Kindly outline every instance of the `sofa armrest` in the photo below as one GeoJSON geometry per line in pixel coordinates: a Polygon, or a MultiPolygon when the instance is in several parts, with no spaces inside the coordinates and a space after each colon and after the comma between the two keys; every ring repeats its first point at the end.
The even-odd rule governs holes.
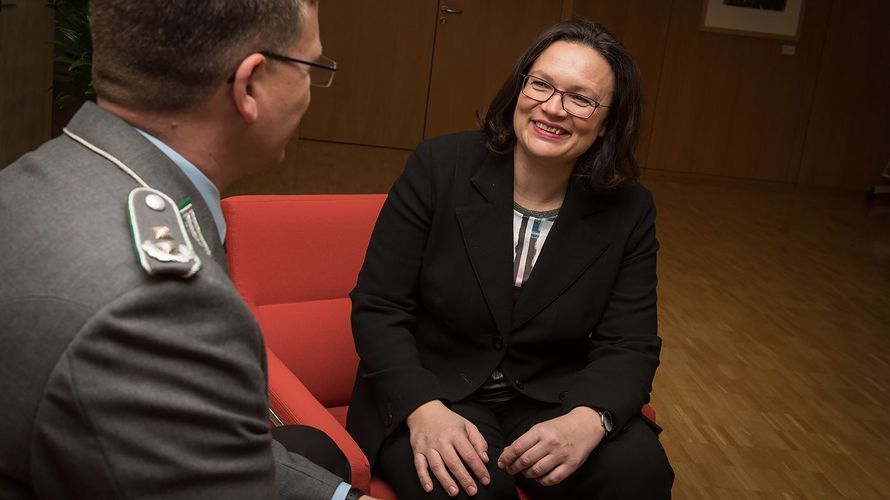
{"type": "Polygon", "coordinates": [[[359,447],[345,429],[309,391],[305,386],[272,351],[266,349],[269,381],[269,398],[271,408],[284,424],[293,424],[310,426],[319,429],[333,439],[348,459],[352,473],[351,484],[364,491],[369,491],[371,475],[369,462],[359,447]]]}
{"type": "Polygon", "coordinates": [[[645,404],[642,408],[642,414],[654,423],[656,420],[656,412],[654,408],[649,404],[645,404]]]}

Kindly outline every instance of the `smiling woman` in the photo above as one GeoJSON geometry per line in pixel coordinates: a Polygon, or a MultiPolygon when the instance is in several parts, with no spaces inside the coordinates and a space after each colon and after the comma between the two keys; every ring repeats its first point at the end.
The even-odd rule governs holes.
{"type": "MultiPolygon", "coordinates": [[[[544,50],[531,67],[518,98],[513,117],[513,126],[517,141],[514,151],[514,166],[519,177],[517,188],[526,191],[533,186],[527,186],[526,176],[536,176],[535,170],[543,168],[554,170],[548,174],[561,184],[572,174],[577,159],[593,145],[594,141],[604,135],[606,108],[597,113],[598,101],[611,102],[614,84],[614,77],[607,61],[593,49],[585,45],[558,40],[544,50]],[[572,89],[575,93],[558,90],[554,85],[572,89]]],[[[550,209],[561,206],[563,186],[556,186],[550,206],[537,208],[550,209]]],[[[520,205],[535,204],[517,191],[522,199],[516,200],[520,205]]]]}
{"type": "MultiPolygon", "coordinates": [[[[532,72],[533,64],[546,64],[550,58],[537,62],[545,51],[555,45],[555,49],[568,45],[574,45],[565,49],[582,53],[567,56],[564,50],[553,50],[553,57],[564,57],[560,64],[568,62],[567,70],[585,64],[597,65],[590,71],[600,71],[599,78],[611,77],[610,96],[589,94],[585,95],[609,108],[606,114],[598,110],[592,113],[595,120],[602,113],[603,129],[602,141],[597,141],[577,160],[573,174],[574,180],[588,190],[605,191],[635,182],[639,176],[639,170],[633,153],[638,141],[641,109],[641,85],[636,65],[624,47],[600,25],[581,21],[570,21],[556,25],[544,33],[522,55],[491,104],[482,122],[489,148],[502,154],[513,150],[518,132],[513,121],[520,93],[516,89],[525,88],[525,75],[532,72]],[[593,60],[589,61],[583,54],[584,47],[588,50],[593,60]]],[[[589,87],[596,84],[592,79],[585,84],[589,87]]]]}
{"type": "Polygon", "coordinates": [[[577,18],[545,31],[521,56],[484,116],[481,130],[430,139],[420,144],[392,189],[378,219],[352,299],[354,337],[361,360],[347,425],[377,471],[403,499],[463,497],[513,499],[518,485],[533,498],[668,498],[674,476],[657,436],[659,428],[640,414],[648,399],[660,351],[656,317],[656,243],[652,197],[639,183],[633,151],[639,133],[640,83],[635,64],[623,46],[599,24],[577,18]]]}

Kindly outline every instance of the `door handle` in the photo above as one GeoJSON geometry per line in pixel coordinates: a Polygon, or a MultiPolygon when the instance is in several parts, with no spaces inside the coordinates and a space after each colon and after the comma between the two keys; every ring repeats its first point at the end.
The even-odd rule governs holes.
{"type": "Polygon", "coordinates": [[[442,24],[447,24],[448,20],[447,15],[456,14],[462,14],[462,10],[452,8],[446,5],[442,5],[440,8],[441,15],[438,21],[442,24]]]}

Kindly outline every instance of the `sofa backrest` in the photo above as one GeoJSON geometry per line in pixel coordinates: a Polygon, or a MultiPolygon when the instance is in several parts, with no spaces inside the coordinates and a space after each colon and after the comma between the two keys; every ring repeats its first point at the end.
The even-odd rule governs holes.
{"type": "Polygon", "coordinates": [[[306,386],[323,405],[330,407],[347,405],[350,399],[358,360],[352,339],[350,321],[351,304],[348,295],[353,288],[366,251],[370,235],[386,195],[254,195],[225,198],[222,203],[227,226],[226,245],[231,277],[236,287],[259,321],[267,346],[306,386]]]}

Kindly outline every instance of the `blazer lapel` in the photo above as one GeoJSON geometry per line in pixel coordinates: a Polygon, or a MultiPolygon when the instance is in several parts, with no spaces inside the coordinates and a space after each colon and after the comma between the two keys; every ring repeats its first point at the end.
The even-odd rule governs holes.
{"type": "Polygon", "coordinates": [[[605,208],[603,195],[593,195],[570,188],[556,221],[547,238],[529,279],[524,283],[522,292],[517,301],[512,321],[512,329],[517,329],[536,315],[556,299],[584,273],[603,253],[610,244],[597,233],[595,222],[597,218],[596,214],[605,208]]]}
{"type": "Polygon", "coordinates": [[[511,280],[512,276],[512,196],[513,190],[512,155],[498,156],[490,154],[488,160],[471,180],[474,190],[467,205],[456,207],[456,214],[466,249],[479,285],[500,333],[505,337],[509,332],[513,305],[511,280]]]}

